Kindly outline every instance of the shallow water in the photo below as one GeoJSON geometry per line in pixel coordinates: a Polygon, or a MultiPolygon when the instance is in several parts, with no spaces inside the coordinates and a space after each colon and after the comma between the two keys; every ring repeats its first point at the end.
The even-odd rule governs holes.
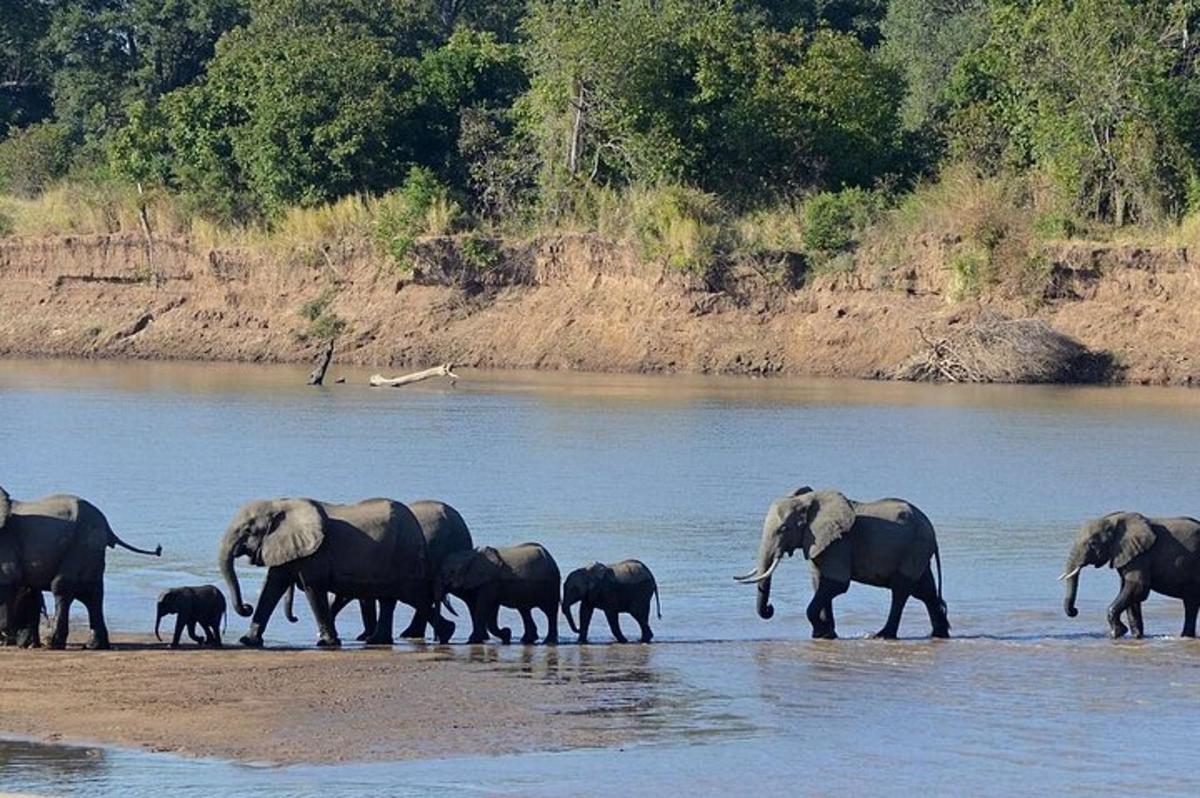
{"type": "MultiPolygon", "coordinates": [[[[1152,597],[1146,608],[1147,641],[1113,643],[1102,638],[1104,608],[1117,587],[1110,571],[1084,573],[1077,619],[1063,616],[1058,575],[1073,532],[1084,518],[1124,507],[1156,514],[1200,514],[1196,477],[1200,435],[1200,393],[1166,389],[939,387],[868,383],[467,372],[456,388],[430,382],[399,390],[302,386],[305,369],[288,367],[0,361],[0,483],[18,498],[68,490],[91,498],[131,544],[165,546],[161,562],[118,551],[110,554],[107,607],[111,627],[139,632],[152,629],[154,596],[165,586],[217,580],[215,541],[240,503],[285,493],[343,501],[375,495],[442,498],[459,507],[480,543],[544,542],[565,571],[594,559],[641,558],[658,576],[664,603],[655,646],[498,650],[516,677],[604,680],[604,707],[547,707],[554,712],[608,711],[645,742],[623,749],[317,768],[257,768],[142,753],[8,744],[0,746],[0,788],[92,795],[220,785],[223,793],[287,794],[451,791],[462,785],[490,794],[599,793],[596,778],[623,780],[638,791],[689,783],[707,793],[748,783],[785,792],[779,778],[800,779],[801,792],[1006,794],[1036,791],[1194,793],[1194,728],[1200,701],[1200,644],[1176,640],[1182,613],[1179,603],[1152,597]],[[796,558],[781,566],[775,589],[776,618],[764,623],[753,612],[753,591],[729,580],[751,567],[763,513],[771,499],[803,484],[838,487],[853,498],[902,495],[924,508],[938,529],[954,641],[811,643],[803,613],[810,589],[806,563],[796,558]]],[[[889,602],[884,591],[856,585],[835,604],[840,634],[853,639],[881,626],[889,602]]],[[[275,642],[310,642],[316,637],[305,608],[296,627],[276,617],[267,634],[275,642]]],[[[929,633],[923,607],[911,604],[900,632],[911,639],[929,633]]],[[[239,569],[252,594],[262,572],[239,569]]],[[[240,634],[246,621],[233,617],[229,634],[240,634]]],[[[601,619],[592,638],[608,638],[601,619]]]]}

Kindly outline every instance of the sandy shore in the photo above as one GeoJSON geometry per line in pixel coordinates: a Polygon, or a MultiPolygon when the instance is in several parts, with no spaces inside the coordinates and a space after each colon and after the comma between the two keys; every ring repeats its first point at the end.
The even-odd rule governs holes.
{"type": "Polygon", "coordinates": [[[105,652],[0,649],[0,667],[4,680],[0,733],[53,741],[83,741],[246,761],[280,763],[325,763],[386,758],[392,760],[618,745],[637,733],[610,712],[591,712],[603,687],[580,677],[578,659],[562,667],[553,648],[400,645],[393,649],[306,650],[184,649],[172,651],[141,637],[114,635],[114,650],[105,652]]]}

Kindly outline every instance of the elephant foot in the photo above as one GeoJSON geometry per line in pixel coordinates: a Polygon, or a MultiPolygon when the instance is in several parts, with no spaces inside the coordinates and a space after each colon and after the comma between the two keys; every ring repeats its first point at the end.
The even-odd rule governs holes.
{"type": "Polygon", "coordinates": [[[557,635],[548,635],[544,638],[543,643],[545,645],[558,645],[558,639],[557,635]]]}
{"type": "Polygon", "coordinates": [[[322,637],[316,642],[316,646],[320,648],[337,648],[341,646],[341,640],[336,637],[322,637]]]}
{"type": "Polygon", "coordinates": [[[425,639],[426,633],[425,623],[419,625],[414,622],[401,632],[400,637],[407,639],[425,639]]]}
{"type": "Polygon", "coordinates": [[[812,639],[833,640],[839,639],[835,631],[831,629],[826,629],[824,630],[813,630],[812,639]]]}
{"type": "Polygon", "coordinates": [[[51,637],[48,647],[54,650],[64,650],[66,647],[66,638],[51,637]]]}
{"type": "Polygon", "coordinates": [[[366,645],[375,646],[390,646],[394,644],[394,640],[391,636],[383,635],[373,635],[365,641],[366,645]]]}
{"type": "Polygon", "coordinates": [[[94,635],[85,643],[85,648],[89,650],[109,650],[111,646],[107,636],[100,636],[94,635]]]}
{"type": "Polygon", "coordinates": [[[263,639],[259,636],[244,635],[238,640],[244,647],[253,648],[263,648],[263,639]]]}
{"type": "Polygon", "coordinates": [[[483,635],[472,634],[467,641],[470,644],[482,644],[486,642],[488,638],[483,635]]]}
{"type": "Polygon", "coordinates": [[[582,645],[588,644],[588,640],[586,635],[580,634],[577,639],[577,642],[582,645]]]}
{"type": "Polygon", "coordinates": [[[538,639],[536,635],[524,635],[520,638],[520,642],[525,645],[533,645],[537,643],[538,639]]]}
{"type": "Polygon", "coordinates": [[[506,645],[510,643],[512,638],[512,630],[506,627],[499,630],[497,636],[501,643],[506,645]]]}
{"type": "Polygon", "coordinates": [[[363,630],[355,639],[360,642],[369,642],[372,634],[367,630],[363,630]]]}
{"type": "Polygon", "coordinates": [[[1110,625],[1109,635],[1113,639],[1119,639],[1125,636],[1128,632],[1128,628],[1122,623],[1118,621],[1110,625]]]}
{"type": "Polygon", "coordinates": [[[885,629],[871,635],[871,639],[895,640],[897,636],[895,631],[890,631],[885,629]]]}
{"type": "MultiPolygon", "coordinates": [[[[448,621],[438,627],[435,634],[437,641],[441,644],[446,644],[450,642],[457,626],[452,622],[448,621]]],[[[424,640],[423,630],[418,639],[424,640]]]]}
{"type": "Polygon", "coordinates": [[[640,642],[644,644],[650,643],[653,639],[654,635],[652,633],[648,633],[640,638],[640,642]]]}
{"type": "Polygon", "coordinates": [[[931,632],[931,637],[937,639],[950,639],[950,634],[948,629],[936,629],[931,632]]]}

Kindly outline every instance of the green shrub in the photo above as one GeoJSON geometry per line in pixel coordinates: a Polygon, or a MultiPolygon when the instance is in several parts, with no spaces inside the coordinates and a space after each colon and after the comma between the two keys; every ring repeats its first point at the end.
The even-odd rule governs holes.
{"type": "Polygon", "coordinates": [[[991,266],[988,250],[977,246],[969,246],[955,253],[949,260],[947,265],[951,273],[951,298],[955,300],[978,296],[984,285],[991,280],[991,266]]]}
{"type": "Polygon", "coordinates": [[[811,197],[803,206],[804,228],[801,239],[806,253],[819,261],[826,260],[839,253],[851,251],[857,244],[863,232],[877,217],[881,209],[879,197],[875,193],[858,188],[851,188],[836,192],[822,192],[811,197]]]}
{"type": "Polygon", "coordinates": [[[64,175],[69,167],[72,149],[69,131],[65,125],[49,122],[35,124],[14,132],[0,143],[0,191],[23,197],[33,197],[40,193],[54,180],[64,175]]]}
{"type": "Polygon", "coordinates": [[[440,182],[431,170],[415,166],[409,173],[403,185],[380,198],[376,208],[375,239],[396,264],[406,269],[411,267],[408,256],[417,238],[422,235],[443,235],[451,232],[460,221],[462,214],[461,207],[452,199],[448,188],[440,182]]]}
{"type": "Polygon", "coordinates": [[[662,260],[671,268],[696,273],[706,273],[716,265],[725,239],[724,215],[715,196],[693,188],[675,185],[666,185],[632,193],[630,198],[633,232],[643,257],[649,260],[662,260]]]}
{"type": "Polygon", "coordinates": [[[336,289],[329,287],[321,295],[303,304],[299,312],[302,317],[310,322],[308,329],[298,337],[303,341],[311,339],[326,339],[336,337],[347,329],[347,323],[330,310],[330,306],[337,293],[336,289]]]}
{"type": "Polygon", "coordinates": [[[464,261],[479,271],[486,271],[495,267],[500,260],[500,251],[495,241],[477,234],[473,234],[466,237],[460,242],[459,250],[464,261]]]}
{"type": "Polygon", "coordinates": [[[1075,237],[1080,231],[1073,218],[1063,213],[1056,212],[1039,215],[1033,222],[1033,232],[1040,240],[1060,240],[1075,237]]]}

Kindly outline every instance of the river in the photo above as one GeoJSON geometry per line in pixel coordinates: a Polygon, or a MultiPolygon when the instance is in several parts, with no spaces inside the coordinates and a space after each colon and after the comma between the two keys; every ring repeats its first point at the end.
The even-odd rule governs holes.
{"type": "MultiPolygon", "coordinates": [[[[500,658],[530,657],[533,670],[571,667],[612,683],[612,700],[646,741],[629,747],[332,767],[266,768],[111,749],[0,742],[0,788],[36,792],[127,795],[219,789],[220,794],[435,794],[459,789],[537,795],[690,788],[704,794],[753,786],[768,793],[937,794],[1195,794],[1195,720],[1200,710],[1200,645],[1178,639],[1182,605],[1158,596],[1146,603],[1147,641],[1105,640],[1103,610],[1117,590],[1111,571],[1085,571],[1075,620],[1062,614],[1059,574],[1074,532],[1084,519],[1124,507],[1152,514],[1199,514],[1200,392],[1170,389],[904,385],[884,383],[465,371],[456,387],[434,381],[395,390],[368,389],[362,370],[344,370],[350,384],[308,389],[302,367],[0,360],[0,484],[17,498],[72,491],[93,500],[130,544],[164,547],[162,560],[110,553],[106,608],[112,629],[145,632],[153,628],[153,599],[164,586],[217,580],[216,539],[245,500],[292,494],[341,501],[374,496],[445,499],[462,511],[478,543],[543,542],[565,571],[593,560],[642,558],[659,578],[663,611],[652,646],[504,650],[500,658]],[[889,603],[885,591],[857,585],[836,602],[840,642],[811,642],[804,611],[811,587],[803,560],[787,560],[775,575],[775,619],[763,622],[754,613],[754,591],[730,579],[751,568],[764,512],[772,499],[805,485],[836,487],[854,499],[905,496],[927,512],[938,530],[953,641],[930,641],[924,608],[910,602],[897,643],[857,639],[881,626],[889,603]]],[[[293,627],[276,614],[267,641],[312,643],[316,634],[305,609],[293,627]]],[[[253,595],[261,573],[242,565],[243,583],[253,595]]],[[[234,616],[229,635],[240,635],[246,621],[234,616]]],[[[608,641],[602,621],[591,637],[608,641]]]]}

